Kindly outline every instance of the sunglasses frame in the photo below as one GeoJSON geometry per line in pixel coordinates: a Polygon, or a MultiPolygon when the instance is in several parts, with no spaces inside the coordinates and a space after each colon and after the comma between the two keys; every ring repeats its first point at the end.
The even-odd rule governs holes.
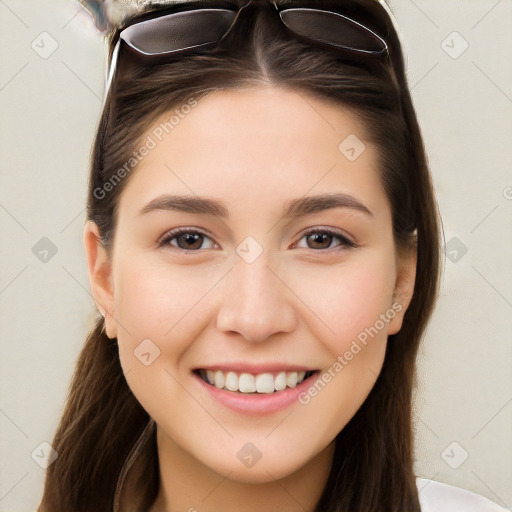
{"type": "MultiPolygon", "coordinates": [[[[229,34],[236,23],[242,11],[249,6],[262,0],[246,0],[244,4],[234,8],[220,7],[205,7],[204,2],[198,1],[197,7],[169,12],[171,6],[146,13],[148,17],[130,24],[120,31],[110,61],[107,65],[107,72],[104,98],[105,102],[112,84],[116,70],[119,66],[119,54],[121,45],[125,45],[135,54],[142,59],[147,58],[173,56],[185,54],[191,51],[217,45],[229,34]],[[218,40],[207,42],[163,52],[153,53],[146,53],[139,48],[129,40],[130,33],[152,24],[157,20],[188,14],[195,11],[205,12],[231,12],[234,16],[227,29],[218,40]]],[[[293,34],[313,44],[321,44],[335,51],[341,51],[356,54],[368,55],[379,58],[389,57],[389,48],[387,42],[373,30],[356,20],[328,8],[303,6],[304,2],[297,2],[301,6],[295,7],[292,2],[286,2],[286,6],[280,6],[279,0],[264,0],[275,8],[282,24],[293,34]],[[312,11],[336,16],[343,22],[364,31],[382,46],[380,50],[375,51],[339,45],[335,43],[302,35],[289,27],[284,19],[282,14],[290,11],[312,11]]],[[[375,0],[378,4],[386,10],[396,30],[396,23],[388,7],[383,0],[375,0]]],[[[193,0],[186,2],[187,6],[195,4],[193,0]]],[[[178,3],[171,7],[181,7],[178,3]]]]}

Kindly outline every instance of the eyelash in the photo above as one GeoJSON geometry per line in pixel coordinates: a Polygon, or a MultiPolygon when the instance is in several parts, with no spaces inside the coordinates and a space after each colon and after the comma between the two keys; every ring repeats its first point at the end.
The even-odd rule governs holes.
{"type": "MultiPolygon", "coordinates": [[[[333,250],[341,250],[341,248],[355,248],[359,246],[347,238],[340,233],[331,229],[325,228],[317,229],[313,229],[304,233],[297,244],[304,238],[312,234],[326,234],[334,238],[338,238],[340,242],[337,246],[325,249],[310,249],[316,252],[329,252],[333,250]]],[[[170,246],[170,241],[184,234],[197,234],[211,239],[211,237],[205,233],[199,230],[186,228],[178,228],[167,233],[158,243],[158,247],[170,246]]],[[[194,252],[200,252],[201,249],[186,250],[176,246],[171,246],[174,248],[184,252],[186,254],[194,252]]]]}

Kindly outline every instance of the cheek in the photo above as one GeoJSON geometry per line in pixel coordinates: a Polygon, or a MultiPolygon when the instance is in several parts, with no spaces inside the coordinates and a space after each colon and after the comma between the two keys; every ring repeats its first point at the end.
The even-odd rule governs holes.
{"type": "MultiPolygon", "coordinates": [[[[127,376],[132,380],[137,379],[136,386],[144,386],[151,368],[151,379],[157,378],[155,372],[166,368],[174,374],[179,366],[180,359],[204,327],[204,322],[208,322],[206,295],[214,283],[208,280],[212,273],[199,272],[192,265],[180,267],[150,260],[148,256],[141,256],[118,261],[114,278],[115,317],[118,324],[118,341],[121,364],[127,376]],[[144,366],[144,358],[154,360],[149,367],[144,366]],[[142,356],[148,352],[151,356],[142,356]]],[[[162,374],[158,378],[169,379],[168,375],[162,374]]]]}
{"type": "MultiPolygon", "coordinates": [[[[391,307],[395,276],[393,261],[380,255],[371,255],[371,257],[355,259],[345,264],[334,266],[305,267],[300,273],[300,278],[293,289],[308,307],[309,311],[303,314],[316,317],[316,321],[309,324],[318,326],[317,339],[322,341],[334,358],[348,350],[353,340],[362,335],[379,321],[381,314],[385,314],[391,307]]],[[[389,321],[384,326],[379,322],[380,337],[386,338],[389,321]]]]}
{"type": "Polygon", "coordinates": [[[157,261],[143,255],[126,261],[118,261],[115,278],[115,311],[117,320],[124,325],[125,329],[133,337],[137,336],[154,337],[161,340],[164,336],[171,336],[176,327],[188,316],[195,315],[202,298],[211,286],[204,272],[198,272],[194,266],[179,266],[157,261]]]}
{"type": "Polygon", "coordinates": [[[205,317],[201,300],[212,283],[205,281],[205,273],[194,272],[193,266],[184,266],[180,267],[151,258],[146,254],[140,252],[129,257],[119,257],[115,264],[114,283],[115,315],[118,325],[118,344],[120,361],[127,382],[131,390],[143,407],[154,417],[158,417],[159,412],[170,404],[180,404],[179,408],[185,407],[180,402],[180,387],[175,383],[181,381],[183,377],[179,372],[179,364],[183,355],[204,326],[197,322],[198,318],[205,317]]]}
{"type": "MultiPolygon", "coordinates": [[[[317,322],[318,328],[314,335],[330,354],[330,360],[321,371],[320,376],[300,398],[300,402],[305,406],[304,413],[310,416],[325,418],[321,426],[322,436],[331,439],[343,429],[363,403],[373,387],[382,367],[385,355],[390,316],[387,321],[383,321],[381,315],[394,314],[391,309],[394,278],[394,270],[380,258],[366,260],[364,264],[347,265],[342,268],[325,270],[325,280],[322,271],[316,271],[316,283],[325,282],[330,284],[322,287],[317,285],[309,295],[309,304],[313,304],[314,314],[323,321],[317,322]]],[[[308,435],[318,435],[317,431],[313,430],[308,435]]]]}

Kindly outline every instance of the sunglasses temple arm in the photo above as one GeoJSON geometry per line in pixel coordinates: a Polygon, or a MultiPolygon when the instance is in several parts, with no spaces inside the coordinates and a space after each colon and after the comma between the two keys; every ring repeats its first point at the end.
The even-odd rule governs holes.
{"type": "Polygon", "coordinates": [[[105,81],[105,87],[103,100],[103,104],[102,109],[105,105],[106,99],[108,95],[117,66],[118,60],[118,56],[120,44],[120,38],[117,42],[115,47],[113,51],[111,60],[110,67],[107,58],[107,71],[105,81]]]}

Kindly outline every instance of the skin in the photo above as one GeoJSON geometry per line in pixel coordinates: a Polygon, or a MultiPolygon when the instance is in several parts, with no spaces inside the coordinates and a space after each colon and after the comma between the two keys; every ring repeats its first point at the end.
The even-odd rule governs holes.
{"type": "Polygon", "coordinates": [[[105,319],[107,336],[117,337],[122,368],[134,395],[157,423],[157,440],[161,477],[159,497],[152,511],[249,512],[265,510],[312,511],[324,488],[332,461],[334,439],[366,399],[381,369],[388,336],[399,331],[414,288],[416,253],[397,251],[393,238],[390,206],[377,171],[377,152],[354,114],[341,105],[274,86],[256,86],[252,88],[216,92],[204,98],[137,166],[120,198],[118,219],[111,259],[99,243],[97,226],[89,220],[83,230],[92,294],[105,319]],[[373,325],[396,302],[403,308],[307,405],[296,402],[280,412],[255,416],[232,411],[208,397],[190,370],[222,361],[266,362],[275,361],[327,370],[363,330],[373,325]],[[139,211],[151,200],[165,193],[207,196],[224,201],[231,218],[161,210],[139,215],[139,211]],[[371,210],[373,217],[349,208],[336,207],[293,219],[282,219],[284,202],[304,196],[335,192],[350,193],[371,210]],[[170,245],[158,247],[157,242],[165,233],[178,226],[207,232],[208,236],[185,255],[186,240],[174,239],[170,245]],[[367,147],[355,161],[349,161],[337,148],[349,134],[355,134],[367,147]],[[162,351],[150,366],[144,366],[133,352],[148,337],[162,351]],[[249,235],[263,247],[263,253],[249,265],[235,249],[249,235]],[[325,227],[331,227],[359,245],[353,249],[335,237],[318,243],[305,233],[325,227]],[[235,455],[249,441],[261,451],[263,457],[249,469],[235,455]]]}

